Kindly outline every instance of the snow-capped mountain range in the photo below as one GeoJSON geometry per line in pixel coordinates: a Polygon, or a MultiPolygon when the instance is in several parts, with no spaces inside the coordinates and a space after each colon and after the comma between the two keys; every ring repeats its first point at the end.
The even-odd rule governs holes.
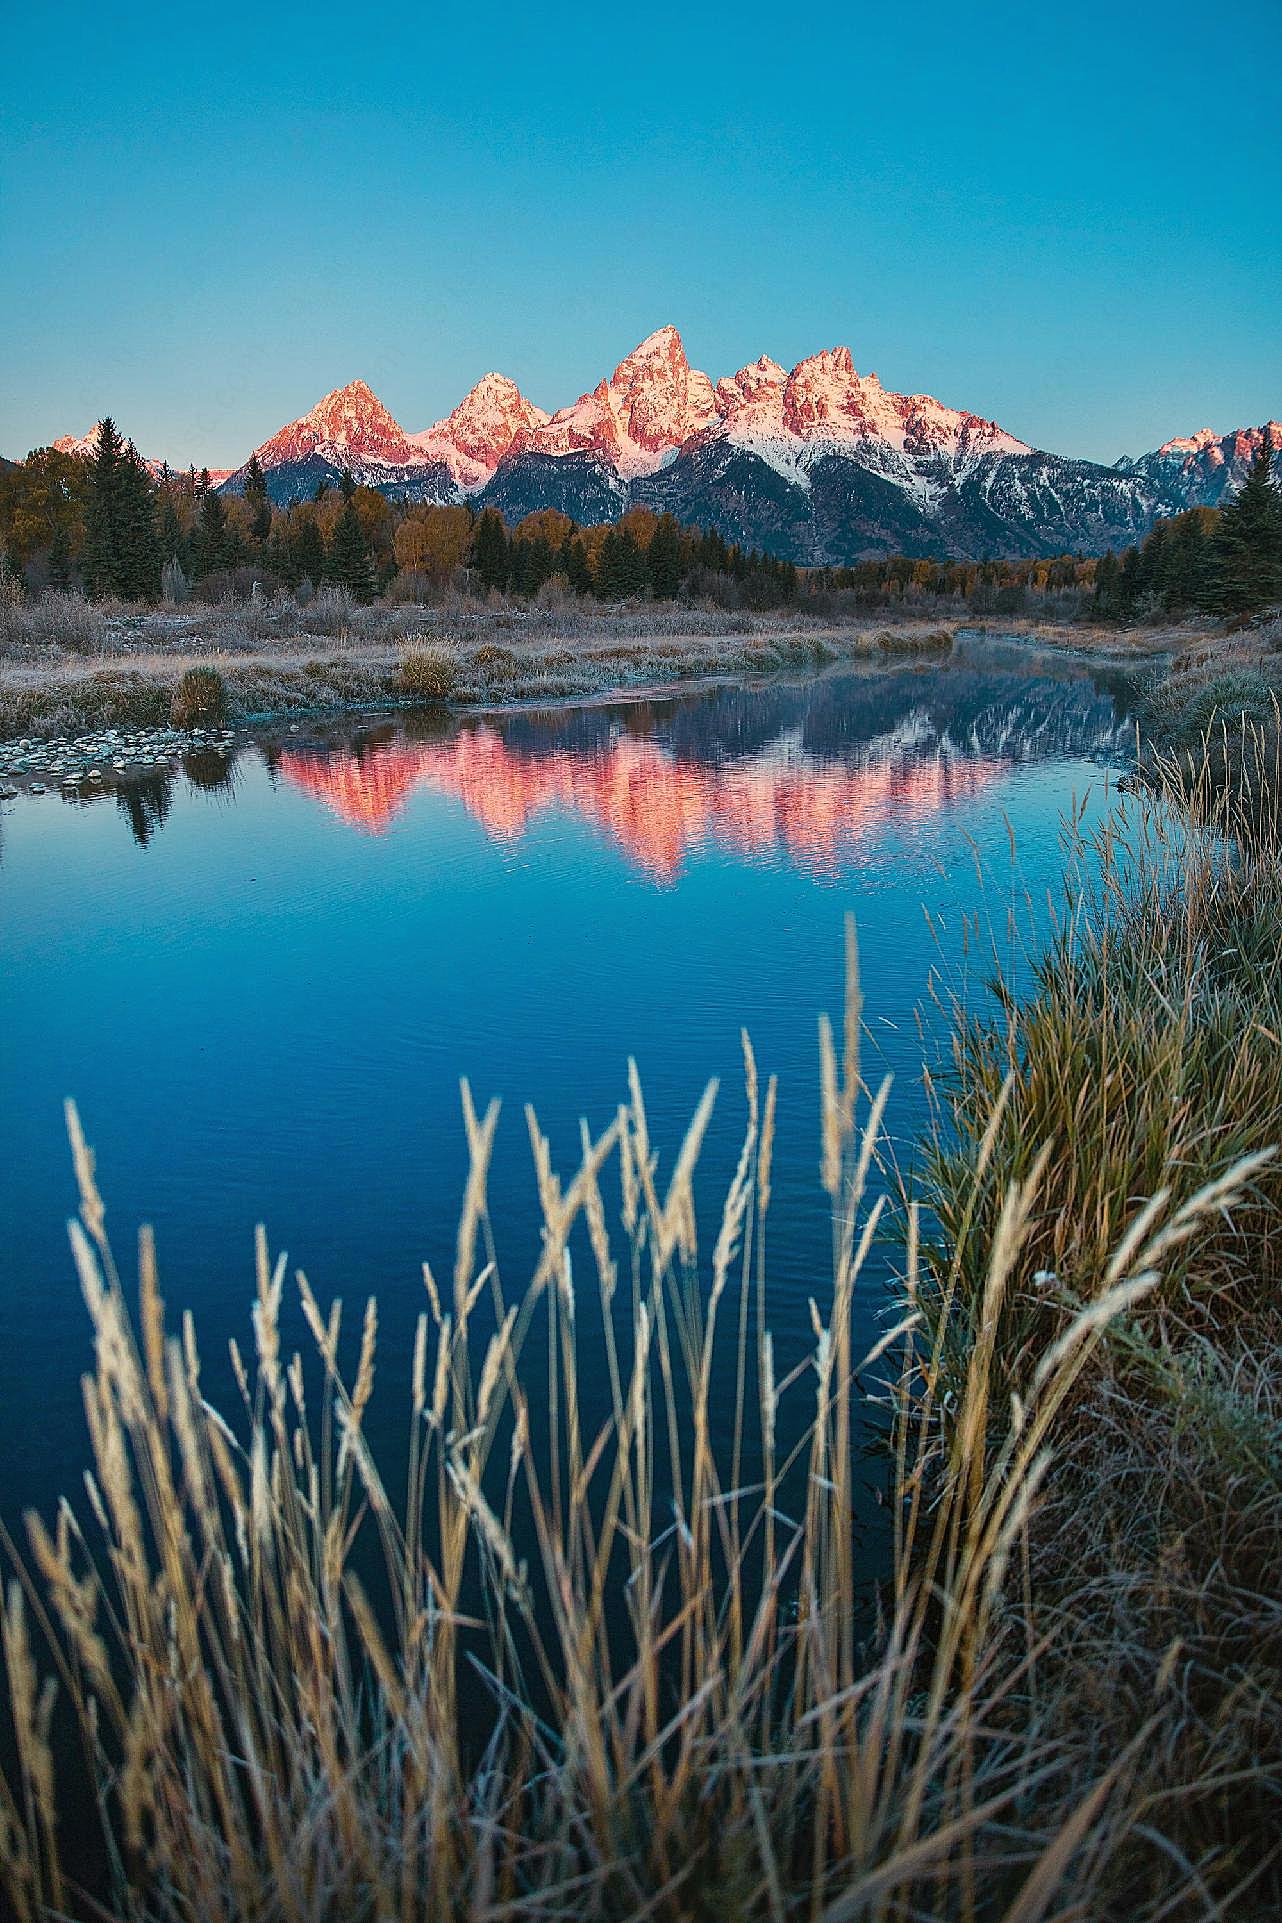
{"type": "MultiPolygon", "coordinates": [[[[255,450],[273,499],[283,504],[308,498],[346,471],[395,498],[498,507],[509,521],[550,506],[585,522],[614,519],[634,502],[673,512],[683,521],[718,527],[726,537],[807,563],[843,563],[897,552],[966,558],[1098,552],[1142,537],[1157,518],[1197,505],[1215,505],[1240,484],[1260,443],[1258,427],[1221,436],[1208,429],[1112,467],[1037,451],[982,416],[883,388],[875,372],[860,376],[846,347],[824,350],[787,370],[766,356],[715,382],[690,365],[678,330],[665,325],[573,403],[548,415],[503,374],[487,373],[449,414],[425,430],[408,434],[360,379],[324,397],[309,413],[283,427],[255,450]]],[[[244,487],[244,466],[221,482],[229,492],[244,487]]],[[[1282,426],[1273,432],[1282,472],[1282,426]]]]}

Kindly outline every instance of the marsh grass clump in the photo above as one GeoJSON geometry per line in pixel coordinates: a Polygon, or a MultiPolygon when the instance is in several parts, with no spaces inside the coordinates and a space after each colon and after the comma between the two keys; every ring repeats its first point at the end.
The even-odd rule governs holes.
{"type": "Polygon", "coordinates": [[[17,658],[63,650],[74,655],[92,655],[104,651],[109,627],[105,614],[78,593],[49,591],[35,598],[0,594],[0,653],[17,658]]]}
{"type": "Polygon", "coordinates": [[[876,645],[881,652],[892,655],[916,655],[949,652],[954,644],[955,630],[948,628],[926,628],[910,625],[902,625],[894,628],[884,628],[876,635],[876,645]]]}
{"type": "Polygon", "coordinates": [[[1282,1619],[1275,1601],[1282,1554],[1282,1074],[1282,789],[1271,768],[1274,734],[1245,729],[1229,761],[1208,737],[1197,760],[1175,754],[1151,763],[1149,783],[1089,841],[1073,831],[1078,875],[1056,933],[1021,994],[998,979],[995,1013],[954,1002],[952,1056],[934,1082],[938,1118],[923,1193],[936,1225],[919,1293],[943,1407],[959,1402],[980,1348],[991,1354],[993,1402],[973,1440],[976,1477],[991,1473],[1027,1373],[1117,1286],[1118,1253],[1157,1209],[1169,1211],[1172,1239],[1140,1313],[1112,1318],[1097,1366],[1058,1410],[1055,1465],[1026,1537],[1027,1598],[1019,1613],[1031,1646],[1038,1624],[1052,1632],[1038,1666],[1043,1730],[1095,1770],[1142,1728],[1148,1735],[1130,1792],[1158,1820],[1161,1842],[1138,1822],[1112,1863],[1108,1915],[1260,1916],[1282,1913],[1282,1865],[1274,1842],[1282,1816],[1282,1619]],[[979,1253],[997,1230],[1012,1183],[1034,1182],[1040,1196],[1008,1287],[995,1300],[979,1253]],[[1172,1859],[1197,1865],[1204,1894],[1168,1909],[1172,1859]],[[1204,1203],[1230,1170],[1249,1171],[1235,1208],[1224,1215],[1204,1203]]]}
{"type": "Polygon", "coordinates": [[[227,718],[227,690],[222,674],[210,665],[186,669],[174,687],[171,703],[170,716],[173,726],[184,730],[219,725],[227,718]]]}
{"type": "Polygon", "coordinates": [[[1199,644],[1184,651],[1165,674],[1151,682],[1140,701],[1140,717],[1151,742],[1150,759],[1164,780],[1176,775],[1197,808],[1205,809],[1209,795],[1232,796],[1241,815],[1282,807],[1282,660],[1276,643],[1277,621],[1235,635],[1199,644]]]}
{"type": "MultiPolygon", "coordinates": [[[[1069,861],[1077,877],[1049,945],[1033,962],[1028,990],[1019,994],[997,973],[991,1006],[950,1001],[951,1059],[931,1078],[939,1122],[927,1158],[927,1195],[944,1231],[933,1262],[937,1303],[960,1296],[968,1315],[949,1315],[949,1337],[968,1347],[983,1296],[976,1256],[999,1216],[1006,1187],[1039,1167],[1056,1202],[1031,1228],[1027,1251],[1036,1273],[1007,1300],[998,1348],[1012,1377],[1056,1335],[1066,1315],[1107,1287],[1112,1253],[1141,1199],[1166,1187],[1177,1202],[1192,1197],[1239,1159],[1272,1147],[1282,1134],[1282,971],[1275,966],[1282,926],[1282,814],[1244,810],[1239,797],[1203,779],[1191,787],[1177,763],[1160,764],[1152,790],[1113,812],[1091,838],[1069,829],[1069,861]]],[[[1171,1315],[1186,1325],[1268,1299],[1282,1273],[1282,1159],[1275,1158],[1254,1180],[1251,1205],[1229,1223],[1204,1219],[1167,1266],[1162,1299],[1171,1315]]]]}
{"type": "Polygon", "coordinates": [[[449,699],[459,681],[459,661],[457,651],[436,641],[427,645],[408,647],[400,662],[398,684],[400,693],[411,701],[424,704],[440,703],[449,699]]]}

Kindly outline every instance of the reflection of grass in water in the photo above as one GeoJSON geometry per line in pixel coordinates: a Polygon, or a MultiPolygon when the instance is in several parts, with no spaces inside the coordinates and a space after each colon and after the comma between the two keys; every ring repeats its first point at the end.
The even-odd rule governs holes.
{"type": "MultiPolygon", "coordinates": [[[[383,1485],[364,1434],[375,1381],[377,1310],[366,1306],[354,1371],[340,1366],[341,1315],[296,1280],[315,1354],[282,1352],[283,1269],[260,1236],[250,1361],[236,1357],[244,1408],[230,1423],[203,1402],[195,1328],[168,1333],[150,1237],[140,1243],[140,1313],[131,1322],[109,1248],[91,1158],[71,1117],[82,1208],[72,1238],[97,1344],[86,1400],[94,1457],[86,1532],[64,1507],[51,1533],[32,1523],[33,1574],[10,1587],[3,1637],[20,1767],[4,1799],[6,1883],[20,1914],[87,1912],[59,1855],[51,1696],[38,1684],[28,1618],[50,1629],[115,1853],[118,1905],[144,1917],[789,1917],[1203,1915],[1258,1862],[1278,1704],[1249,1651],[1268,1623],[1260,1575],[1281,1534],[1268,1370],[1232,1354],[1225,1281],[1242,1270],[1231,1224],[1254,1225],[1261,1275],[1276,1252],[1264,1095],[1280,1032],[1233,1047],[1219,1007],[1265,1022],[1245,885],[1194,830],[1180,859],[1157,822],[1128,847],[1137,866],[1124,897],[1108,885],[1048,965],[1009,1053],[965,1030],[953,1114],[963,1147],[938,1163],[934,1202],[958,1199],[946,1265],[919,1262],[916,1206],[902,1218],[903,1312],[878,1347],[900,1359],[894,1403],[894,1564],[875,1650],[857,1649],[852,1305],[885,1212],[864,1193],[887,1091],[860,1098],[860,1007],[853,966],[842,1036],[822,1030],[822,1176],[832,1207],[833,1268],[805,1364],[778,1380],[765,1311],[774,1100],[746,1053],[749,1122],[711,1250],[697,1248],[692,1179],[713,1105],[711,1089],[663,1180],[639,1084],[564,1182],[530,1116],[544,1243],[532,1280],[510,1300],[493,1265],[487,1178],[497,1114],[463,1103],[472,1160],[449,1285],[427,1274],[412,1363],[408,1484],[396,1496],[383,1485]],[[1210,1564],[1213,1504],[1192,1466],[1247,1528],[1252,1559],[1210,1564]],[[490,1740],[479,1762],[460,1743],[460,1690],[479,1675],[492,1703],[490,1740]],[[1170,1100],[1180,1047],[1233,1068],[1223,1085],[1170,1100]],[[737,1388],[727,1447],[714,1445],[713,1358],[723,1350],[737,1388]],[[608,1381],[611,1416],[598,1434],[580,1416],[583,1369],[608,1381]],[[566,1260],[571,1229],[591,1243],[593,1281],[566,1260]],[[1157,940],[1143,903],[1166,908],[1172,938],[1157,940]],[[1153,995],[1180,1045],[1159,1050],[1153,995]]],[[[1277,1340],[1266,1290],[1241,1304],[1277,1340]]]]}

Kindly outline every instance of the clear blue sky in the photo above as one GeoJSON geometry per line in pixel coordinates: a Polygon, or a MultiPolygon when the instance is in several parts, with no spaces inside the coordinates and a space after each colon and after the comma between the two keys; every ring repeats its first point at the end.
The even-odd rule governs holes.
{"type": "Polygon", "coordinates": [[[787,365],[827,344],[848,343],[859,370],[992,416],[1037,445],[1108,460],[1208,424],[1222,430],[1282,413],[1282,136],[1275,101],[1282,23],[1276,2],[986,5],[933,0],[777,8],[411,5],[59,5],[7,8],[0,85],[0,450],[14,456],[111,411],[146,453],[227,466],[329,389],[363,375],[408,430],[427,426],[490,367],[509,373],[545,407],[571,401],[657,324],[676,322],[693,361],[715,377],[766,351],[787,365]]]}

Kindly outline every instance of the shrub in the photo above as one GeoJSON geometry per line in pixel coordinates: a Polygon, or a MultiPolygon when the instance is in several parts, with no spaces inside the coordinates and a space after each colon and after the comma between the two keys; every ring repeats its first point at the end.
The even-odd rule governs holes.
{"type": "Polygon", "coordinates": [[[316,589],[307,602],[307,621],[309,632],[345,638],[358,622],[358,606],[347,588],[327,585],[316,589]]]}
{"type": "Polygon", "coordinates": [[[512,666],[516,658],[514,651],[500,644],[486,643],[476,649],[472,658],[474,666],[484,669],[512,666]]]}
{"type": "Polygon", "coordinates": [[[188,730],[222,723],[226,717],[226,688],[222,675],[211,666],[187,669],[180,678],[174,690],[171,706],[171,719],[175,727],[188,730]]]}
{"type": "Polygon", "coordinates": [[[165,602],[175,605],[184,604],[190,600],[191,594],[189,582],[178,558],[174,556],[164,563],[161,576],[162,588],[162,596],[165,602]]]}
{"type": "Polygon", "coordinates": [[[79,593],[50,592],[24,604],[15,594],[0,593],[0,645],[11,654],[57,649],[84,654],[103,652],[110,635],[110,627],[101,609],[91,605],[79,593]]]}
{"type": "Polygon", "coordinates": [[[429,704],[447,700],[456,687],[458,680],[458,660],[453,652],[437,644],[409,650],[401,660],[399,675],[400,691],[411,701],[429,704]]]}
{"type": "Polygon", "coordinates": [[[877,645],[883,652],[895,654],[913,654],[951,650],[953,642],[953,631],[944,628],[927,631],[914,627],[906,627],[895,629],[883,629],[876,635],[877,645]]]}

